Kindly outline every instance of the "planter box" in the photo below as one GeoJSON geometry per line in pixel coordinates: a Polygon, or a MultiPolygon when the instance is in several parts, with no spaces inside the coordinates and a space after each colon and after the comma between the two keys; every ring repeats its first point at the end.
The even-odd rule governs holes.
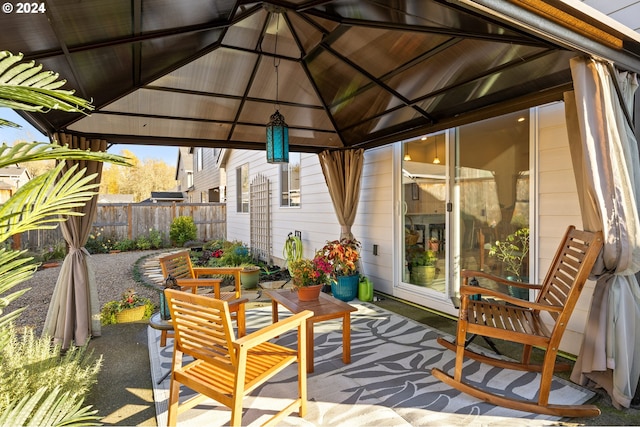
{"type": "Polygon", "coordinates": [[[116,314],[116,319],[117,323],[124,323],[133,322],[141,320],[144,316],[145,310],[145,306],[144,305],[136,307],[130,309],[126,309],[116,314]]]}

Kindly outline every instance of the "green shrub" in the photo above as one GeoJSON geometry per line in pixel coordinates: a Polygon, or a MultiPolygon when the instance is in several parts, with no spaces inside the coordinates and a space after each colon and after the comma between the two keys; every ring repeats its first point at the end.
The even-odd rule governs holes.
{"type": "Polygon", "coordinates": [[[197,236],[197,228],[192,218],[185,216],[179,216],[174,219],[171,225],[170,230],[170,238],[173,243],[178,246],[183,246],[185,242],[191,240],[195,240],[197,236]]]}
{"type": "Polygon", "coordinates": [[[160,231],[153,229],[149,229],[148,237],[152,249],[159,249],[163,247],[164,247],[164,235],[160,231]]]}
{"type": "Polygon", "coordinates": [[[140,250],[147,250],[151,248],[151,242],[148,238],[147,236],[139,236],[136,240],[136,248],[140,250]]]}
{"type": "Polygon", "coordinates": [[[115,237],[105,236],[104,233],[104,229],[101,227],[95,227],[92,233],[90,234],[85,246],[88,252],[92,254],[107,253],[115,248],[116,242],[117,244],[115,237]]]}
{"type": "Polygon", "coordinates": [[[32,329],[26,329],[23,334],[18,334],[13,326],[8,327],[9,339],[8,344],[0,350],[0,413],[24,397],[35,394],[41,387],[46,387],[50,392],[59,387],[62,393],[67,392],[78,399],[70,399],[70,403],[74,404],[88,393],[92,385],[96,383],[98,373],[102,364],[102,358],[94,359],[92,351],[87,351],[86,347],[76,347],[72,346],[61,356],[60,346],[52,346],[50,337],[36,337],[32,329]]]}
{"type": "Polygon", "coordinates": [[[135,249],[136,249],[136,243],[134,240],[128,239],[123,239],[123,240],[116,242],[114,246],[114,249],[122,251],[131,251],[135,249]]]}
{"type": "Polygon", "coordinates": [[[66,242],[59,242],[54,245],[47,247],[43,252],[41,256],[44,262],[54,260],[61,260],[65,258],[66,254],[66,242]]]}

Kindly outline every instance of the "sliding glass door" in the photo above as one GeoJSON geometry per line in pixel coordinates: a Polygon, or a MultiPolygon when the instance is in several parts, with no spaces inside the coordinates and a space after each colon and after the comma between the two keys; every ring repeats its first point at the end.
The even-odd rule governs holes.
{"type": "MultiPolygon", "coordinates": [[[[454,275],[452,295],[457,292],[459,283],[459,270],[464,269],[480,270],[515,280],[527,281],[529,268],[528,238],[529,232],[530,192],[530,112],[526,110],[456,128],[452,223],[456,225],[452,257],[454,275]]],[[[504,292],[516,292],[514,289],[499,289],[504,292]]],[[[527,299],[528,294],[515,295],[527,299]]]]}
{"type": "Polygon", "coordinates": [[[446,133],[439,133],[403,142],[402,179],[402,194],[404,211],[403,222],[404,237],[403,242],[403,268],[402,281],[406,284],[429,289],[444,294],[446,283],[446,260],[447,240],[446,219],[447,187],[447,161],[446,150],[447,146],[446,133]]]}

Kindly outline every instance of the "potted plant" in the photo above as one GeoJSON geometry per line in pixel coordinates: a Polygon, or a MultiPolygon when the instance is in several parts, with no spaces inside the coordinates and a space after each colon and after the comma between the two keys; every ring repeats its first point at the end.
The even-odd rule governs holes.
{"type": "MultiPolygon", "coordinates": [[[[494,256],[503,263],[504,270],[509,274],[506,278],[513,281],[523,282],[529,280],[524,275],[523,266],[525,261],[528,257],[529,249],[529,228],[524,227],[507,236],[504,241],[497,241],[490,247],[489,255],[494,256]]],[[[526,289],[513,287],[509,286],[508,290],[511,295],[523,299],[528,299],[528,290],[526,289]]]]}
{"type": "Polygon", "coordinates": [[[332,279],[331,288],[333,296],[343,301],[349,301],[355,298],[358,292],[359,275],[358,270],[359,252],[360,244],[357,240],[344,238],[339,240],[328,241],[322,249],[318,251],[317,256],[323,257],[331,267],[331,277],[332,279]]]}
{"type": "Polygon", "coordinates": [[[323,286],[328,282],[332,269],[331,265],[321,256],[318,255],[312,259],[303,258],[291,262],[289,266],[292,276],[293,287],[298,291],[298,298],[302,301],[311,301],[317,299],[323,286]]]}
{"type": "Polygon", "coordinates": [[[240,273],[241,277],[241,283],[243,289],[255,289],[259,281],[260,275],[260,267],[250,263],[246,263],[241,265],[242,269],[240,273]]]}
{"type": "Polygon", "coordinates": [[[122,299],[108,302],[103,307],[101,311],[101,323],[104,325],[131,322],[149,318],[155,308],[152,302],[147,298],[139,296],[134,289],[130,288],[122,294],[122,299]]]}
{"type": "Polygon", "coordinates": [[[417,253],[412,260],[411,279],[412,283],[423,286],[426,286],[431,284],[435,278],[436,269],[435,264],[437,260],[437,253],[433,250],[427,250],[417,253]]]}

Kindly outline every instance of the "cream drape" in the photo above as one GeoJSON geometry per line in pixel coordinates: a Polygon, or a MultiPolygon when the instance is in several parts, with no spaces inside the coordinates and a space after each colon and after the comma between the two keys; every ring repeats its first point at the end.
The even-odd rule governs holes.
{"type": "Polygon", "coordinates": [[[568,133],[584,228],[592,231],[603,230],[605,242],[602,254],[592,272],[593,277],[597,279],[581,351],[571,377],[577,383],[586,384],[589,379],[606,389],[616,407],[629,407],[640,377],[640,290],[634,273],[640,271],[640,222],[638,214],[638,203],[640,199],[640,159],[628,112],[632,110],[634,94],[638,86],[636,74],[611,72],[608,64],[591,59],[575,58],[570,62],[575,91],[565,94],[568,133]]]}
{"type": "MultiPolygon", "coordinates": [[[[91,336],[101,335],[100,310],[94,273],[89,254],[84,247],[88,239],[96,213],[97,199],[95,195],[84,207],[79,209],[85,216],[71,216],[61,224],[61,230],[69,248],[69,252],[63,262],[49,307],[43,333],[53,338],[54,342],[66,349],[72,344],[83,346],[91,336]]],[[[59,133],[54,136],[59,144],[67,145],[71,148],[93,151],[106,151],[107,143],[103,140],[90,140],[80,136],[59,133]]],[[[75,164],[79,164],[78,170],[86,169],[86,175],[97,174],[92,183],[100,183],[103,162],[89,161],[67,160],[64,171],[75,164]]]]}
{"type": "Polygon", "coordinates": [[[363,167],[364,157],[364,150],[359,149],[355,150],[335,151],[325,150],[319,154],[320,162],[327,186],[331,197],[338,221],[341,226],[341,233],[340,238],[346,238],[353,239],[351,228],[355,220],[359,201],[361,176],[363,167]]]}

